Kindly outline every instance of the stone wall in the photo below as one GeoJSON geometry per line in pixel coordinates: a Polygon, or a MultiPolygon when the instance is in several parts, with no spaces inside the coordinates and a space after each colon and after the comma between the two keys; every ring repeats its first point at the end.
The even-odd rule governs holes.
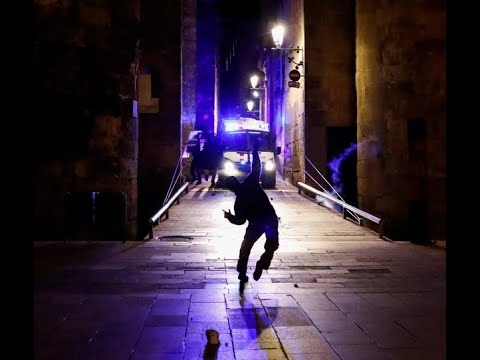
{"type": "Polygon", "coordinates": [[[153,93],[149,98],[158,98],[158,107],[156,111],[141,112],[139,116],[139,149],[138,174],[139,192],[138,196],[139,216],[139,238],[143,238],[148,233],[148,219],[162,207],[163,202],[175,173],[176,167],[182,153],[181,123],[182,49],[182,2],[175,0],[142,0],[141,12],[142,56],[140,72],[151,74],[151,87],[153,93]]]}
{"type": "MultiPolygon", "coordinates": [[[[197,0],[182,0],[182,46],[181,50],[182,54],[182,84],[181,97],[182,95],[181,112],[182,150],[187,145],[189,133],[195,129],[196,117],[196,82],[197,66],[196,62],[197,32],[197,0]]],[[[191,157],[183,161],[182,173],[185,179],[190,176],[191,157]]]]}
{"type": "Polygon", "coordinates": [[[196,91],[196,128],[202,127],[206,130],[213,131],[215,127],[214,109],[215,93],[215,77],[216,45],[217,36],[216,32],[217,14],[216,9],[211,0],[199,0],[197,4],[197,43],[196,50],[197,54],[196,91]]]}
{"type": "MultiPolygon", "coordinates": [[[[355,83],[354,77],[355,55],[355,28],[354,23],[355,5],[353,0],[332,1],[324,1],[304,0],[305,22],[305,54],[306,60],[305,67],[305,152],[308,158],[323,175],[333,184],[327,165],[339,152],[329,153],[328,149],[336,147],[331,142],[340,140],[328,136],[328,128],[355,128],[356,124],[355,83]]],[[[307,161],[304,168],[323,186],[329,188],[307,161]]],[[[316,187],[310,178],[306,178],[307,183],[316,187]]]]}
{"type": "MultiPolygon", "coordinates": [[[[76,221],[68,211],[69,201],[73,195],[81,193],[112,192],[119,193],[126,198],[125,214],[126,238],[135,238],[137,215],[137,120],[132,112],[136,91],[137,68],[139,57],[137,42],[139,16],[138,9],[139,1],[123,0],[114,2],[108,1],[69,1],[55,2],[44,0],[35,0],[34,5],[34,89],[37,119],[34,123],[34,153],[33,197],[35,237],[43,239],[68,238],[72,236],[70,224],[76,221]]],[[[90,207],[87,211],[95,211],[90,207]]]]}
{"type": "Polygon", "coordinates": [[[409,239],[416,241],[445,238],[445,181],[446,177],[445,156],[445,2],[412,0],[397,2],[374,0],[357,0],[356,5],[356,61],[358,165],[358,190],[360,207],[384,219],[386,235],[398,239],[409,239]]]}
{"type": "MultiPolygon", "coordinates": [[[[283,124],[284,122],[283,169],[283,177],[295,185],[299,181],[304,181],[304,165],[305,161],[304,156],[305,152],[304,143],[305,130],[304,125],[305,121],[304,104],[304,99],[305,83],[304,78],[300,78],[300,87],[288,87],[289,77],[289,72],[295,68],[296,64],[303,60],[304,56],[303,51],[298,52],[291,52],[287,50],[282,50],[282,55],[284,58],[284,94],[283,92],[284,115],[283,124]],[[287,57],[293,57],[295,62],[288,62],[287,57]]],[[[304,1],[293,0],[285,2],[285,21],[284,19],[285,33],[282,48],[297,47],[304,48],[304,18],[303,5],[304,1]]],[[[298,69],[302,75],[306,72],[302,65],[298,69]]]]}

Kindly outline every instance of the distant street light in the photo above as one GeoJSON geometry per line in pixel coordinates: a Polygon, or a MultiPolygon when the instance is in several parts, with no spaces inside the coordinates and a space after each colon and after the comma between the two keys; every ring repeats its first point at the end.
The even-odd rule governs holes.
{"type": "Polygon", "coordinates": [[[250,99],[247,103],[247,107],[248,111],[252,112],[254,106],[254,102],[251,100],[250,99]]]}

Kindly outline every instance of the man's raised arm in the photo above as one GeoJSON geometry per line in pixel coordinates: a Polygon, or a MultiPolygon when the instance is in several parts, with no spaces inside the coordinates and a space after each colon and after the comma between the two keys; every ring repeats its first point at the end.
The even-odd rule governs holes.
{"type": "Polygon", "coordinates": [[[257,139],[254,144],[253,146],[252,155],[252,165],[250,174],[247,177],[244,182],[248,182],[252,181],[257,182],[260,180],[261,170],[261,163],[260,158],[258,152],[259,143],[257,139]]]}

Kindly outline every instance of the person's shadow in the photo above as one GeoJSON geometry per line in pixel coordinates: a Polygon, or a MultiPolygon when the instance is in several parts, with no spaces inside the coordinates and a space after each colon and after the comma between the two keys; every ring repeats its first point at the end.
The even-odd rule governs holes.
{"type": "MultiPolygon", "coordinates": [[[[244,296],[246,295],[241,295],[239,299],[244,322],[248,329],[250,334],[250,339],[255,339],[259,338],[262,332],[267,329],[272,327],[272,323],[278,315],[278,307],[268,307],[266,311],[263,307],[257,307],[244,296]]],[[[207,342],[203,355],[203,360],[218,360],[218,350],[221,344],[211,344],[207,342]]]]}
{"type": "Polygon", "coordinates": [[[204,360],[216,360],[218,356],[218,350],[220,346],[219,335],[217,331],[213,329],[210,329],[206,331],[207,343],[204,350],[203,357],[204,360]]]}
{"type": "Polygon", "coordinates": [[[220,346],[220,344],[211,344],[207,342],[207,343],[204,350],[203,357],[204,360],[217,360],[218,358],[218,350],[220,346]]]}
{"type": "Polygon", "coordinates": [[[278,315],[278,311],[277,307],[269,307],[265,310],[263,306],[261,307],[257,307],[247,299],[245,299],[245,296],[241,296],[239,301],[242,309],[242,313],[252,339],[260,338],[261,333],[267,329],[272,327],[272,324],[278,315]]]}

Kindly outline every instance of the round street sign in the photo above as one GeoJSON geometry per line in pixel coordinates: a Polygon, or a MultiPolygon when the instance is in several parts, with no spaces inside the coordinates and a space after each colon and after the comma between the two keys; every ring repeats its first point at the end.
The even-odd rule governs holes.
{"type": "Polygon", "coordinates": [[[300,79],[301,75],[299,71],[294,69],[289,72],[289,78],[293,81],[298,81],[300,79]]]}

